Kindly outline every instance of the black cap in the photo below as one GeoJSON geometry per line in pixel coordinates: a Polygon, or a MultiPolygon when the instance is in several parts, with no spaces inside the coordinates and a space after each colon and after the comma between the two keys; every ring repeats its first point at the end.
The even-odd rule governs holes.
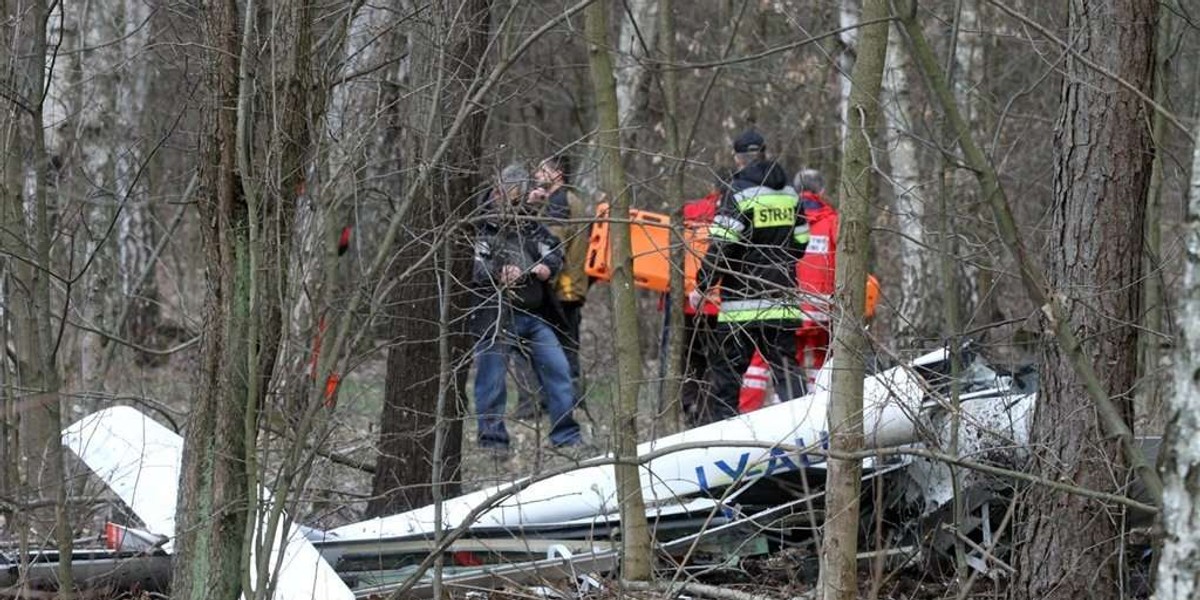
{"type": "Polygon", "coordinates": [[[766,146],[764,138],[756,131],[752,129],[742,132],[734,141],[733,146],[735,153],[747,153],[760,152],[764,151],[766,146]]]}

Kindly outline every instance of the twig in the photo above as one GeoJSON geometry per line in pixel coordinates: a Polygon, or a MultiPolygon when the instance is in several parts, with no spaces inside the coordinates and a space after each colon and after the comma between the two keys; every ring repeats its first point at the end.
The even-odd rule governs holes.
{"type": "Polygon", "coordinates": [[[663,593],[669,597],[674,597],[684,592],[715,600],[777,600],[772,596],[760,595],[717,586],[698,583],[686,582],[673,583],[669,582],[652,582],[626,581],[622,580],[619,585],[624,589],[634,591],[650,591],[663,593]]]}
{"type": "Polygon", "coordinates": [[[1192,142],[1196,141],[1192,131],[1178,119],[1178,117],[1137,87],[1103,66],[1092,61],[1082,55],[1071,45],[1056,36],[1047,28],[1029,17],[998,0],[986,0],[1010,16],[1020,21],[1062,47],[1085,66],[1109,78],[1135,95],[1146,104],[1151,107],[1165,118],[1192,142]]]}

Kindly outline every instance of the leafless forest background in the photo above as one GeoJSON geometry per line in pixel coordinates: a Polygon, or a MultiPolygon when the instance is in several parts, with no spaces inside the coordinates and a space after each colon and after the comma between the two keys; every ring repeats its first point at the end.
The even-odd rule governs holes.
{"type": "MultiPolygon", "coordinates": [[[[788,168],[813,167],[825,172],[835,204],[842,198],[847,105],[863,7],[857,0],[583,0],[287,1],[6,0],[0,27],[2,165],[0,169],[0,340],[5,346],[0,452],[0,511],[9,540],[61,547],[89,533],[115,510],[58,442],[61,427],[96,408],[129,403],[187,431],[181,521],[200,539],[246,521],[234,511],[210,518],[228,491],[208,480],[263,481],[303,523],[324,527],[402,510],[554,463],[538,446],[545,433],[521,429],[515,465],[502,473],[475,459],[467,388],[470,357],[460,322],[474,208],[468,200],[505,164],[568,153],[590,212],[603,195],[628,194],[633,207],[666,213],[705,193],[715,172],[731,166],[729,142],[739,131],[754,125],[788,168]],[[612,52],[620,161],[628,187],[605,190],[603,129],[589,63],[598,44],[612,52]],[[606,40],[588,37],[586,11],[604,10],[610,23],[606,40]],[[349,250],[339,256],[336,242],[348,226],[349,250]],[[325,394],[330,376],[341,380],[335,396],[325,394]]],[[[1196,288],[1185,276],[1190,257],[1188,203],[1200,84],[1200,5],[1191,0],[928,0],[913,7],[973,136],[995,169],[1032,262],[1047,270],[1090,359],[1136,434],[1156,434],[1188,417],[1172,369],[1186,370],[1196,288]],[[1076,259],[1096,255],[1133,257],[1120,278],[1076,259]]],[[[1042,307],[1031,301],[990,207],[898,20],[890,19],[877,127],[866,130],[877,193],[871,198],[868,270],[883,282],[881,309],[866,333],[870,360],[892,364],[944,344],[974,340],[995,365],[1039,365],[1064,399],[1038,430],[1049,459],[1035,470],[1044,477],[1114,491],[1124,475],[1086,476],[1094,452],[1127,470],[1113,437],[1102,434],[1042,307]],[[1050,423],[1090,423],[1058,440],[1050,423]]],[[[609,285],[596,284],[583,312],[582,358],[588,386],[588,433],[601,450],[612,445],[617,363],[609,285]]],[[[636,300],[643,375],[638,403],[641,441],[679,429],[662,388],[659,296],[642,292],[636,300]]],[[[1022,555],[1012,597],[1118,597],[1102,584],[1049,584],[1033,565],[1084,571],[1106,563],[1074,556],[1059,562],[1022,555]]],[[[196,540],[180,552],[209,552],[210,583],[238,563],[196,540]]],[[[1028,499],[1050,510],[1098,511],[1045,491],[1028,499]]],[[[1022,537],[1037,547],[1037,509],[1021,510],[1022,537]]],[[[224,598],[240,579],[208,587],[224,598]]],[[[1111,551],[1113,539],[1090,541],[1111,551]]]]}

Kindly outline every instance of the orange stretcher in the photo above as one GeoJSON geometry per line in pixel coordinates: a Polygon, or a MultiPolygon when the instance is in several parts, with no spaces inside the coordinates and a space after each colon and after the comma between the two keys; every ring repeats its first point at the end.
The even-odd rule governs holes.
{"type": "MultiPolygon", "coordinates": [[[[666,215],[631,208],[629,212],[634,282],[636,287],[661,292],[668,292],[671,267],[670,254],[671,243],[679,243],[679,239],[672,240],[671,219],[666,215]]],[[[608,204],[603,203],[597,206],[597,217],[592,226],[584,270],[589,276],[608,282],[612,276],[609,210],[608,204]]],[[[682,234],[682,242],[685,248],[684,265],[685,291],[689,292],[695,285],[695,279],[699,264],[708,247],[708,231],[706,225],[684,227],[682,234]]]]}
{"type": "MultiPolygon", "coordinates": [[[[635,287],[661,292],[669,291],[671,233],[671,218],[667,215],[630,208],[629,213],[635,287]]],[[[585,265],[586,274],[599,280],[610,281],[612,276],[609,210],[608,204],[602,202],[597,208],[596,220],[592,225],[585,265]]],[[[708,229],[706,224],[687,225],[683,230],[685,291],[689,293],[695,286],[696,272],[708,246],[708,229]]],[[[874,318],[881,293],[880,283],[874,275],[867,275],[865,316],[868,320],[874,318]]]]}

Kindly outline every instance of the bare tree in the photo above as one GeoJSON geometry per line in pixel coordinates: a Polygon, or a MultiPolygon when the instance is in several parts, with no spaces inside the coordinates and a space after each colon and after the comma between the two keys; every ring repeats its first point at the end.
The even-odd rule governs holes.
{"type": "MultiPolygon", "coordinates": [[[[1163,507],[1162,521],[1165,535],[1158,564],[1155,597],[1161,600],[1181,600],[1195,598],[1200,592],[1200,531],[1195,525],[1200,521],[1200,486],[1196,474],[1200,466],[1200,454],[1194,440],[1200,439],[1200,338],[1200,254],[1194,250],[1200,247],[1200,144],[1193,149],[1192,171],[1185,226],[1185,243],[1191,250],[1185,256],[1183,293],[1179,301],[1181,341],[1175,355],[1175,393],[1168,397],[1168,430],[1164,438],[1170,442],[1165,448],[1163,507]]],[[[1200,138],[1200,124],[1195,134],[1200,138]]]]}
{"type": "Polygon", "coordinates": [[[206,134],[202,142],[200,210],[207,281],[204,365],[185,437],[177,523],[178,534],[172,591],[176,598],[269,597],[270,584],[265,577],[253,583],[250,572],[269,573],[270,553],[256,547],[263,540],[274,540],[279,526],[280,503],[287,501],[287,483],[300,466],[287,463],[270,503],[260,493],[265,466],[260,464],[258,439],[261,415],[279,355],[294,214],[308,156],[311,136],[311,4],[300,1],[269,7],[249,1],[239,16],[235,2],[215,2],[205,6],[204,32],[209,48],[206,134]],[[270,57],[278,62],[277,77],[258,87],[260,17],[277,16],[275,33],[266,39],[282,43],[270,57]],[[260,91],[272,100],[271,129],[257,134],[255,102],[260,91]],[[269,148],[260,157],[255,148],[269,148]]]}
{"type": "MultiPolygon", "coordinates": [[[[595,96],[598,131],[595,142],[600,159],[602,187],[611,195],[612,293],[614,328],[614,351],[618,356],[613,417],[616,458],[630,460],[637,456],[637,425],[638,397],[643,375],[638,333],[637,310],[633,281],[630,230],[627,218],[631,197],[620,158],[621,145],[616,91],[608,40],[608,13],[616,3],[595,2],[586,9],[585,17],[590,59],[589,63],[595,96]]],[[[622,526],[622,574],[628,580],[646,580],[650,578],[652,565],[651,540],[646,518],[639,465],[619,462],[614,466],[622,526]]]]}
{"type": "Polygon", "coordinates": [[[212,598],[234,600],[242,593],[242,559],[246,541],[240,533],[247,528],[247,450],[245,420],[248,412],[250,352],[246,309],[250,293],[249,236],[250,218],[238,166],[238,111],[228,108],[238,106],[240,47],[237,5],[231,0],[216,0],[205,4],[204,25],[205,39],[213,50],[206,65],[210,99],[206,111],[208,135],[203,139],[199,207],[205,223],[202,230],[209,284],[205,300],[206,324],[202,380],[185,436],[177,516],[177,538],[171,594],[178,599],[212,598]]]}
{"type": "MultiPolygon", "coordinates": [[[[1049,287],[1062,291],[1068,300],[1062,315],[1086,342],[1082,350],[1098,365],[1102,386],[1128,424],[1132,422],[1132,391],[1136,380],[1138,304],[1142,262],[1138,249],[1142,248],[1146,190],[1150,179],[1152,148],[1146,109],[1142,101],[1112,78],[1083,63],[1085,59],[1104,66],[1137,89],[1149,89],[1154,63],[1155,1],[1072,0],[1069,7],[1071,38],[1080,40],[1078,55],[1068,56],[1056,140],[1055,198],[1049,259],[1049,287]]],[[[1122,592],[1121,567],[1112,557],[1119,551],[1121,519],[1088,500],[1034,487],[1021,507],[1021,536],[1024,540],[1017,565],[1019,576],[1010,590],[1013,598],[1118,598],[1122,592]]],[[[1118,443],[1107,435],[1086,393],[1084,379],[1074,370],[1069,348],[1048,344],[1044,351],[1044,373],[1031,433],[1035,474],[1091,489],[1124,489],[1132,477],[1118,443]]]]}
{"type": "MultiPolygon", "coordinates": [[[[864,329],[864,316],[867,257],[870,241],[870,207],[877,189],[872,150],[872,142],[881,110],[878,102],[888,47],[889,24],[885,21],[864,26],[859,37],[848,104],[847,138],[843,148],[840,221],[838,235],[838,265],[836,273],[836,303],[840,311],[835,323],[832,343],[833,361],[833,378],[829,410],[830,449],[851,454],[863,448],[863,382],[867,344],[864,329]]],[[[851,600],[857,598],[857,551],[861,462],[857,459],[830,458],[826,488],[827,511],[821,553],[820,595],[825,600],[851,600]]],[[[887,0],[864,0],[863,21],[876,21],[887,17],[890,11],[887,0]]]]}
{"type": "Polygon", "coordinates": [[[667,169],[666,194],[669,202],[677,203],[672,218],[677,227],[672,232],[671,263],[676,266],[669,274],[669,298],[673,304],[666,307],[667,317],[668,344],[665,350],[662,389],[659,405],[665,411],[669,428],[675,428],[681,424],[682,406],[681,390],[684,352],[687,341],[684,332],[685,319],[681,303],[685,297],[685,274],[682,267],[687,250],[682,239],[684,185],[683,144],[681,123],[684,119],[679,110],[679,73],[676,67],[676,45],[675,6],[673,0],[658,0],[660,49],[665,65],[660,71],[665,112],[663,119],[669,163],[667,169]]]}
{"type": "Polygon", "coordinates": [[[15,349],[14,385],[9,386],[8,403],[19,417],[18,432],[23,496],[44,506],[46,499],[53,511],[43,509],[15,515],[24,524],[33,526],[38,534],[52,538],[65,560],[60,562],[59,573],[62,597],[73,597],[74,589],[70,559],[73,536],[68,510],[63,448],[58,438],[62,423],[61,375],[59,371],[60,342],[58,320],[64,303],[52,290],[52,282],[61,281],[52,253],[56,216],[52,205],[51,166],[46,140],[47,62],[53,58],[46,31],[52,8],[45,0],[38,0],[6,25],[5,54],[7,67],[14,76],[14,96],[10,96],[5,141],[5,183],[3,248],[9,258],[6,308],[11,309],[10,322],[15,349]]]}
{"type": "Polygon", "coordinates": [[[857,47],[858,29],[853,27],[859,22],[862,5],[861,0],[838,0],[838,20],[839,28],[843,30],[838,36],[840,51],[837,56],[836,67],[839,72],[838,83],[838,115],[840,119],[842,145],[845,146],[847,127],[849,116],[849,97],[851,93],[852,83],[851,74],[857,53],[857,47]]]}
{"type": "Polygon", "coordinates": [[[916,143],[913,138],[913,124],[908,73],[908,54],[903,48],[900,34],[889,35],[887,61],[884,73],[882,98],[887,126],[886,140],[891,172],[890,178],[899,230],[900,300],[895,328],[901,338],[916,346],[941,334],[942,317],[940,308],[943,289],[938,282],[935,257],[928,232],[926,194],[922,186],[916,143]]]}
{"type": "MultiPolygon", "coordinates": [[[[1163,243],[1163,206],[1167,159],[1167,137],[1170,131],[1166,117],[1162,111],[1155,111],[1152,117],[1152,133],[1155,152],[1153,166],[1146,203],[1145,280],[1143,284],[1143,328],[1139,334],[1138,374],[1139,378],[1139,410],[1148,412],[1158,404],[1162,386],[1159,370],[1165,310],[1163,243]]],[[[1177,27],[1173,9],[1169,7],[1160,10],[1156,34],[1156,58],[1153,83],[1155,102],[1165,106],[1169,104],[1170,67],[1174,59],[1172,49],[1178,42],[1175,33],[1177,27]]]]}
{"type": "MultiPolygon", "coordinates": [[[[422,260],[432,245],[442,244],[456,255],[451,260],[460,266],[454,276],[464,280],[462,244],[444,245],[445,225],[468,215],[472,209],[471,200],[478,184],[484,111],[475,111],[440,165],[423,165],[429,146],[443,138],[450,124],[448,118],[468,97],[483,71],[490,32],[490,0],[457,0],[432,5],[434,25],[423,29],[428,35],[411,43],[417,72],[411,73],[411,89],[431,88],[417,111],[410,108],[406,129],[409,162],[434,171],[402,238],[397,266],[406,269],[422,260]]],[[[442,295],[453,295],[451,290],[441,288],[437,271],[443,262],[431,261],[396,287],[391,312],[396,342],[389,350],[384,407],[381,416],[380,453],[373,485],[374,499],[368,507],[368,514],[380,515],[433,502],[433,463],[441,463],[446,493],[455,492],[462,437],[461,394],[452,394],[454,414],[439,415],[435,406],[439,391],[439,328],[442,295]],[[448,427],[447,452],[442,456],[433,455],[436,427],[448,427]]],[[[465,370],[458,369],[452,390],[461,392],[465,370]]],[[[469,349],[458,343],[455,354],[461,357],[469,349]]],[[[398,100],[389,110],[399,111],[398,100]]]]}
{"type": "Polygon", "coordinates": [[[660,36],[658,22],[661,18],[659,0],[627,0],[621,4],[622,16],[616,47],[615,78],[619,121],[622,127],[631,127],[639,111],[644,107],[651,70],[643,62],[655,52],[660,36]]]}

